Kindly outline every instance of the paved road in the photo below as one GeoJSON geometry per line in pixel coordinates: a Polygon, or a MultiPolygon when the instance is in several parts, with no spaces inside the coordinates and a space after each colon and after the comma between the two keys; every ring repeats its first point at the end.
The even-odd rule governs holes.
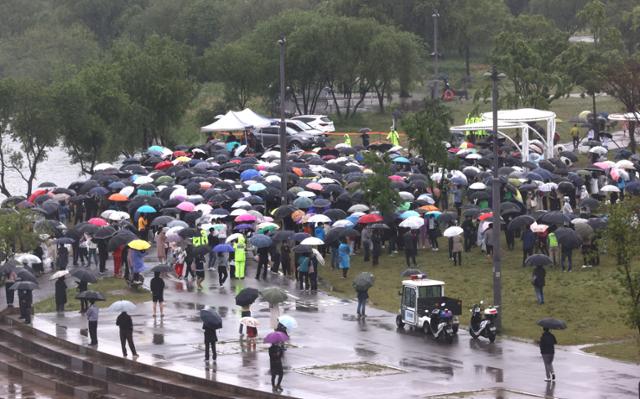
{"type": "MultiPolygon", "coordinates": [[[[395,314],[373,309],[367,311],[369,318],[359,322],[354,316],[356,303],[320,293],[314,294],[299,291],[287,280],[280,276],[270,275],[267,284],[250,278],[223,288],[216,287],[216,276],[206,280],[204,290],[199,292],[189,283],[173,279],[167,281],[167,314],[163,319],[150,317],[151,303],[141,304],[133,315],[135,326],[135,341],[141,356],[138,360],[212,379],[270,390],[267,348],[259,343],[255,351],[240,342],[237,329],[239,314],[234,302],[234,293],[246,286],[261,288],[272,285],[287,287],[293,298],[282,306],[282,312],[293,315],[301,325],[292,333],[291,345],[286,354],[285,393],[305,398],[348,398],[365,394],[371,397],[416,398],[473,391],[472,397],[489,398],[516,398],[528,396],[572,398],[638,398],[637,386],[640,375],[640,366],[613,361],[582,353],[576,348],[558,348],[555,363],[558,379],[556,384],[545,384],[543,366],[536,346],[530,343],[498,338],[495,344],[473,340],[463,331],[452,345],[433,341],[419,333],[396,331],[394,324],[395,314]],[[202,333],[197,311],[204,306],[214,306],[224,318],[224,327],[219,332],[218,359],[216,368],[206,370],[203,364],[202,333]]],[[[35,317],[34,325],[69,340],[86,343],[85,321],[78,313],[70,312],[62,316],[52,314],[35,317]]],[[[117,331],[114,322],[116,315],[102,312],[99,328],[100,350],[120,354],[117,331]]],[[[261,322],[260,337],[269,331],[269,311],[266,303],[255,303],[252,308],[253,313],[261,322]]],[[[562,341],[562,331],[556,335],[562,341]]]]}

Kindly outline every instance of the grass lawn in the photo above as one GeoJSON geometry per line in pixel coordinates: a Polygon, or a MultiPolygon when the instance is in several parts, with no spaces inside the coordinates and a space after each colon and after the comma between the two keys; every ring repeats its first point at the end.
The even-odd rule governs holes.
{"type": "MultiPolygon", "coordinates": [[[[622,290],[615,279],[616,269],[609,256],[603,256],[601,266],[589,269],[581,269],[582,256],[574,250],[574,272],[564,274],[556,268],[547,270],[544,305],[537,305],[533,288],[530,282],[532,269],[521,267],[521,250],[518,242],[515,251],[503,251],[502,265],[503,327],[505,335],[530,339],[538,339],[541,332],[535,321],[544,317],[555,317],[567,321],[568,329],[557,333],[560,344],[567,345],[608,342],[635,338],[638,333],[625,325],[621,315],[622,310],[618,303],[618,296],[622,294],[622,290]]],[[[463,253],[463,267],[454,267],[448,259],[446,240],[441,237],[439,241],[442,249],[437,253],[421,249],[417,260],[419,267],[431,278],[446,281],[445,295],[462,299],[464,312],[460,319],[465,325],[470,314],[465,311],[474,303],[483,299],[486,305],[492,303],[492,262],[475,247],[470,253],[463,253]]],[[[405,268],[404,256],[402,252],[393,256],[384,255],[376,268],[363,263],[361,253],[352,258],[352,266],[347,279],[341,279],[340,272],[325,267],[320,270],[320,277],[332,286],[336,295],[353,298],[355,293],[351,285],[352,279],[361,271],[371,271],[377,276],[376,285],[369,291],[371,305],[397,314],[399,307],[399,290],[401,286],[400,274],[405,268]]],[[[636,341],[633,349],[637,354],[639,346],[636,341]]]]}
{"type": "MultiPolygon", "coordinates": [[[[149,292],[143,289],[132,290],[127,285],[125,280],[111,277],[99,280],[96,284],[90,284],[88,289],[101,292],[107,300],[99,303],[101,308],[106,307],[119,300],[128,300],[135,303],[151,300],[151,296],[149,292]]],[[[78,293],[75,286],[67,289],[67,303],[65,306],[65,311],[76,311],[80,310],[80,301],[74,298],[78,293]]],[[[36,313],[47,313],[56,311],[54,296],[36,303],[35,302],[34,309],[36,313]]],[[[67,285],[73,286],[68,280],[67,285]]]]}
{"type": "Polygon", "coordinates": [[[614,343],[590,346],[582,350],[586,352],[595,354],[601,356],[638,363],[640,363],[640,345],[640,341],[637,339],[632,339],[614,343]]]}

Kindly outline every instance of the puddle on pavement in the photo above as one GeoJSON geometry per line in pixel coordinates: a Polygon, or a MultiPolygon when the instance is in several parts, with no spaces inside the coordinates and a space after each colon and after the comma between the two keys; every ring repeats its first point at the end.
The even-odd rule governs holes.
{"type": "Polygon", "coordinates": [[[302,368],[294,369],[298,373],[333,381],[364,378],[397,374],[405,373],[405,370],[395,367],[387,365],[370,362],[352,362],[350,363],[339,363],[335,364],[314,366],[302,368]]]}
{"type": "MultiPolygon", "coordinates": [[[[484,390],[476,391],[460,392],[444,394],[432,396],[425,396],[425,399],[466,399],[470,398],[477,399],[520,399],[543,398],[553,399],[553,390],[549,391],[549,388],[544,396],[532,394],[524,392],[519,392],[514,390],[498,388],[484,390]]],[[[548,386],[552,386],[555,384],[548,384],[548,386]]]]}
{"type": "MultiPolygon", "coordinates": [[[[220,355],[249,354],[259,352],[264,352],[268,351],[270,345],[257,341],[252,345],[248,340],[225,340],[216,342],[216,353],[220,355]]],[[[204,344],[196,344],[191,346],[200,351],[205,351],[204,344]]],[[[299,348],[299,346],[289,343],[284,346],[287,348],[299,348]]]]}

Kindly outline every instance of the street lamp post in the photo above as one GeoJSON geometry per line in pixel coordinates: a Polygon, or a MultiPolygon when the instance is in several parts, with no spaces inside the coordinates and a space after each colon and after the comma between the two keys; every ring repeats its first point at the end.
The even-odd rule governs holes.
{"type": "Polygon", "coordinates": [[[287,202],[287,172],[286,167],[287,153],[285,110],[285,101],[286,97],[285,86],[285,54],[286,38],[282,33],[278,42],[280,49],[280,63],[279,67],[280,81],[280,119],[279,140],[280,150],[281,176],[281,205],[285,205],[287,202]]]}
{"type": "Polygon", "coordinates": [[[432,16],[433,20],[433,40],[434,72],[434,81],[432,95],[432,99],[436,99],[438,95],[439,81],[438,76],[439,72],[438,57],[438,22],[439,14],[437,9],[434,9],[432,16]]]}
{"type": "MultiPolygon", "coordinates": [[[[492,81],[492,104],[493,154],[494,158],[493,167],[492,196],[493,226],[493,252],[492,256],[493,264],[493,305],[502,307],[501,298],[501,261],[500,240],[501,224],[500,220],[501,204],[500,191],[501,185],[498,172],[499,166],[498,143],[498,82],[504,75],[498,74],[496,66],[493,65],[489,76],[492,81]]],[[[503,313],[502,308],[496,321],[496,326],[500,331],[501,327],[501,314],[503,313]]]]}

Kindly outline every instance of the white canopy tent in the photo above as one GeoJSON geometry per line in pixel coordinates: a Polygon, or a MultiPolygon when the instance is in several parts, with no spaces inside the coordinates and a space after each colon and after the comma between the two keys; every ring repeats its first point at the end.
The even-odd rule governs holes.
{"type": "MultiPolygon", "coordinates": [[[[501,131],[501,130],[516,129],[520,130],[522,134],[528,128],[528,124],[520,123],[505,122],[498,119],[498,135],[502,136],[515,145],[517,149],[521,152],[523,161],[526,161],[525,156],[520,144],[515,141],[511,136],[501,131]]],[[[451,127],[449,131],[453,132],[482,131],[493,131],[493,124],[492,120],[484,120],[482,121],[469,124],[451,127]]]]}
{"type": "Polygon", "coordinates": [[[248,108],[243,110],[238,112],[234,111],[230,111],[213,123],[201,128],[202,133],[203,132],[238,131],[243,130],[266,127],[271,125],[271,120],[263,117],[257,114],[248,108]]]}
{"type": "MultiPolygon", "coordinates": [[[[554,112],[529,108],[512,110],[504,110],[498,111],[498,118],[499,122],[519,123],[525,127],[522,131],[522,147],[521,151],[523,155],[522,160],[527,162],[529,154],[530,131],[539,137],[544,146],[544,154],[547,159],[554,157],[554,152],[553,139],[555,131],[555,125],[556,115],[554,112]],[[527,124],[527,122],[546,122],[546,137],[536,130],[527,124]]],[[[482,119],[491,122],[493,117],[491,112],[482,114],[482,119]]]]}
{"type": "Polygon", "coordinates": [[[634,113],[623,113],[625,114],[618,113],[608,114],[608,119],[612,121],[627,121],[625,122],[633,121],[637,122],[640,121],[640,115],[639,111],[634,113]]]}

